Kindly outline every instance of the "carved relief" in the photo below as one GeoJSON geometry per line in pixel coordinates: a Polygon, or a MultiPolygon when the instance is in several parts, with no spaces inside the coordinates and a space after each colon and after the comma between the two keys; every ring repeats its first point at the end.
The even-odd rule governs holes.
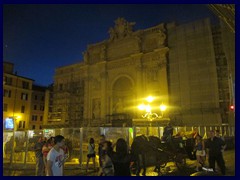
{"type": "Polygon", "coordinates": [[[166,35],[162,30],[158,30],[157,35],[158,33],[158,47],[165,44],[166,36],[166,35]]]}
{"type": "Polygon", "coordinates": [[[153,81],[157,81],[157,79],[158,69],[156,68],[149,68],[147,71],[147,80],[151,82],[153,81]]]}
{"type": "Polygon", "coordinates": [[[118,100],[114,102],[113,109],[113,113],[123,113],[124,111],[123,98],[118,98],[118,100]]]}
{"type": "Polygon", "coordinates": [[[108,72],[102,72],[101,71],[100,76],[102,79],[106,79],[108,76],[108,72]]]}
{"type": "Polygon", "coordinates": [[[89,47],[88,48],[87,53],[83,54],[85,55],[85,59],[91,64],[98,63],[96,62],[102,61],[106,59],[106,45],[104,44],[97,44],[97,45],[89,47]]]}
{"type": "Polygon", "coordinates": [[[157,30],[150,34],[145,34],[143,46],[144,51],[151,51],[157,48],[162,47],[165,45],[166,39],[166,35],[163,30],[157,29],[159,30],[157,30]]]}
{"type": "Polygon", "coordinates": [[[101,116],[101,104],[100,99],[93,99],[92,102],[92,119],[99,119],[101,116]]]}
{"type": "Polygon", "coordinates": [[[92,82],[93,90],[100,90],[101,84],[101,83],[98,79],[94,78],[93,80],[92,78],[92,82]]]}
{"type": "Polygon", "coordinates": [[[100,59],[103,60],[107,59],[106,58],[106,46],[105,45],[101,47],[100,55],[100,59]]]}
{"type": "Polygon", "coordinates": [[[81,54],[83,54],[83,58],[85,63],[88,63],[89,61],[89,55],[88,51],[85,51],[81,54]]]}
{"type": "Polygon", "coordinates": [[[109,70],[122,67],[128,67],[133,65],[136,63],[134,61],[130,61],[129,57],[128,59],[120,61],[115,62],[115,61],[112,62],[108,64],[108,68],[109,70]]]}

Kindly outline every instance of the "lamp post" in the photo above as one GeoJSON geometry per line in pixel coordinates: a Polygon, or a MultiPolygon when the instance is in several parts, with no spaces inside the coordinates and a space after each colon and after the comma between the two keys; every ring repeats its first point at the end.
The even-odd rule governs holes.
{"type": "Polygon", "coordinates": [[[150,125],[151,127],[151,122],[156,119],[159,118],[163,118],[163,113],[166,109],[167,107],[163,104],[160,105],[160,107],[161,115],[158,114],[154,112],[152,112],[151,102],[153,102],[154,98],[155,97],[149,96],[146,98],[147,104],[146,106],[144,103],[143,103],[138,106],[138,109],[142,111],[144,110],[145,112],[146,113],[142,115],[142,117],[148,119],[149,123],[150,121],[150,125]]]}

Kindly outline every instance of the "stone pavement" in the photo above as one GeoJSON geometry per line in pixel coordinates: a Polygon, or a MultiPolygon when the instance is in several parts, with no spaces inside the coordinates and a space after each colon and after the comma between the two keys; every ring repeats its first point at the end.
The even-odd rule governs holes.
{"type": "MultiPolygon", "coordinates": [[[[177,168],[174,163],[170,162],[168,163],[166,167],[161,170],[162,174],[162,176],[189,176],[197,171],[193,170],[195,169],[195,161],[194,161],[187,159],[187,166],[184,170],[180,171],[177,168]]],[[[67,176],[97,176],[98,172],[91,169],[90,168],[88,172],[87,173],[84,167],[83,168],[77,167],[76,165],[74,166],[66,166],[64,170],[64,175],[67,176]]],[[[20,168],[16,169],[11,169],[6,166],[8,165],[3,165],[3,176],[34,176],[35,172],[35,169],[31,168],[21,169],[20,168]]],[[[224,157],[226,165],[227,170],[226,171],[226,175],[229,176],[235,176],[235,150],[228,150],[224,152],[224,157]]],[[[157,176],[157,172],[154,172],[154,167],[148,167],[147,170],[146,176],[157,176]]]]}

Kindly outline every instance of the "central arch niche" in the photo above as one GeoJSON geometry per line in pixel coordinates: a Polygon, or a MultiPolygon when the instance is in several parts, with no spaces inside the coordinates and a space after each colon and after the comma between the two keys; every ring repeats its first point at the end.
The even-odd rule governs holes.
{"type": "Polygon", "coordinates": [[[120,77],[114,82],[112,90],[113,94],[112,99],[112,114],[125,113],[130,115],[131,114],[131,108],[133,105],[133,84],[129,77],[120,77]]]}

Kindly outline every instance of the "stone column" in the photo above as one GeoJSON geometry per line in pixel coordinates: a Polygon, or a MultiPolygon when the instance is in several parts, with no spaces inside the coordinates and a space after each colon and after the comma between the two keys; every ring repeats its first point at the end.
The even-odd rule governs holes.
{"type": "Polygon", "coordinates": [[[84,109],[83,118],[89,120],[91,116],[90,115],[90,97],[89,99],[90,95],[90,78],[88,73],[88,76],[84,79],[85,83],[84,90],[84,109]]]}
{"type": "Polygon", "coordinates": [[[105,121],[105,117],[106,119],[105,115],[109,113],[108,111],[109,101],[108,103],[107,90],[107,84],[108,74],[106,70],[106,63],[104,63],[101,68],[102,72],[100,73],[101,83],[101,119],[104,119],[104,123],[105,121]]]}
{"type": "MultiPolygon", "coordinates": [[[[131,56],[131,61],[134,61],[135,63],[135,69],[137,72],[137,76],[135,84],[136,84],[135,90],[136,94],[135,93],[134,97],[136,101],[135,103],[138,103],[137,100],[137,99],[142,97],[144,91],[143,84],[143,72],[142,61],[142,57],[143,53],[139,53],[131,56]]],[[[134,104],[136,105],[138,104],[134,104]]]]}
{"type": "Polygon", "coordinates": [[[165,102],[162,102],[166,105],[168,105],[169,101],[168,95],[168,87],[167,66],[167,54],[169,50],[166,46],[165,48],[163,48],[158,51],[156,51],[158,54],[158,62],[159,60],[158,69],[158,75],[157,79],[159,79],[160,84],[160,88],[161,96],[163,96],[165,97],[163,101],[165,102]]]}

